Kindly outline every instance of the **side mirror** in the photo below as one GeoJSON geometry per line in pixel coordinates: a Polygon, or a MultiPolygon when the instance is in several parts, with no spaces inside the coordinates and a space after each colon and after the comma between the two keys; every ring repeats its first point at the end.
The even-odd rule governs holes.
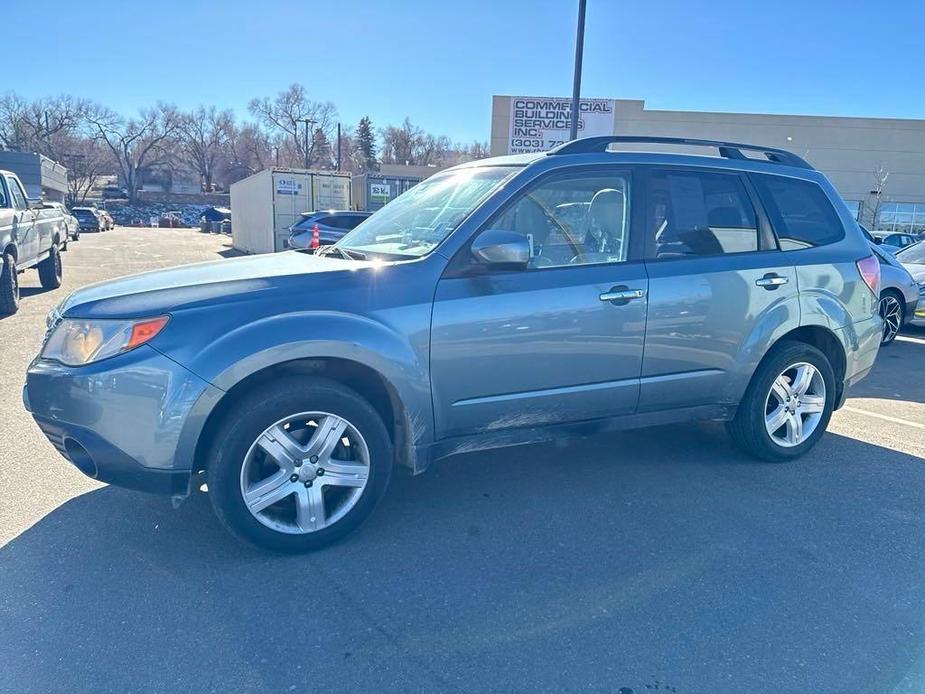
{"type": "Polygon", "coordinates": [[[471,246],[471,253],[477,261],[487,268],[502,270],[522,270],[526,268],[531,256],[530,242],[526,236],[515,232],[496,229],[488,229],[480,234],[473,242],[471,246]]]}
{"type": "Polygon", "coordinates": [[[874,243],[878,245],[882,245],[883,243],[883,238],[880,236],[874,236],[873,239],[874,243]]]}
{"type": "Polygon", "coordinates": [[[43,207],[43,200],[41,197],[33,198],[27,198],[28,208],[33,210],[42,209],[43,207]]]}

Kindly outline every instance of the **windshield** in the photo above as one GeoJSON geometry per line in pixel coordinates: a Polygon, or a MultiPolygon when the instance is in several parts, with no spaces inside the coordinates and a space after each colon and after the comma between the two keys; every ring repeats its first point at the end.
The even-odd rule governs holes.
{"type": "Polygon", "coordinates": [[[902,263],[917,264],[925,264],[925,242],[918,242],[898,251],[895,254],[896,259],[902,263]]]}
{"type": "Polygon", "coordinates": [[[419,257],[427,254],[450,234],[463,219],[502,181],[516,171],[518,167],[474,167],[437,174],[412,188],[378,211],[345,236],[335,245],[345,251],[358,251],[365,255],[373,253],[396,257],[419,257]]]}

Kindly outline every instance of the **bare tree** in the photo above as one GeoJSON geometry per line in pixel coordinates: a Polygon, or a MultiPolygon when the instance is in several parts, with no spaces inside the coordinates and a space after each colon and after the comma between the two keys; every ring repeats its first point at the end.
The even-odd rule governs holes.
{"type": "Polygon", "coordinates": [[[79,130],[91,105],[88,101],[67,95],[37,99],[33,101],[28,101],[11,92],[0,97],[0,146],[6,149],[21,151],[38,152],[59,161],[65,148],[68,147],[70,140],[79,130]]]}
{"type": "Polygon", "coordinates": [[[397,164],[415,164],[415,150],[418,142],[424,135],[423,130],[412,123],[409,118],[405,118],[401,126],[387,126],[379,132],[382,139],[381,159],[382,163],[397,164]]]}
{"type": "Polygon", "coordinates": [[[273,144],[268,135],[255,123],[246,123],[239,127],[233,127],[229,137],[227,149],[227,157],[222,167],[221,176],[226,188],[232,183],[255,173],[274,163],[273,152],[273,144]]]}
{"type": "Polygon", "coordinates": [[[59,161],[64,164],[68,171],[68,188],[67,199],[69,206],[83,204],[100,176],[114,171],[114,164],[111,154],[100,141],[81,137],[74,137],[67,147],[68,151],[62,153],[59,161]]]}
{"type": "Polygon", "coordinates": [[[881,164],[874,173],[874,181],[873,186],[869,192],[868,197],[864,202],[861,216],[864,223],[873,228],[879,223],[880,212],[883,201],[883,193],[885,189],[889,174],[881,164]]]}
{"type": "MultiPolygon", "coordinates": [[[[310,167],[324,165],[329,153],[323,151],[323,145],[334,140],[337,112],[332,102],[317,102],[309,99],[304,87],[299,84],[294,84],[273,98],[253,99],[249,105],[250,112],[267,130],[271,138],[279,138],[275,144],[285,150],[290,164],[292,159],[297,159],[300,166],[306,159],[310,167]],[[305,137],[306,120],[309,121],[309,137],[305,137]],[[306,139],[308,140],[306,157],[306,139]],[[320,139],[319,132],[324,136],[320,139]]],[[[330,168],[329,160],[326,167],[330,168]]]]}
{"type": "Polygon", "coordinates": [[[227,151],[234,124],[232,111],[228,110],[218,110],[215,106],[205,107],[201,106],[189,113],[181,114],[178,123],[178,136],[179,154],[184,163],[191,167],[200,177],[204,192],[211,192],[216,171],[227,151]]]}
{"type": "Polygon", "coordinates": [[[140,184],[142,172],[149,167],[167,162],[168,147],[178,133],[180,117],[173,107],[158,103],[155,107],[141,110],[138,118],[125,118],[109,109],[101,107],[91,110],[87,117],[96,137],[106,145],[114,157],[126,187],[130,201],[135,201],[140,184]]]}
{"type": "Polygon", "coordinates": [[[385,163],[419,165],[424,166],[435,166],[445,164],[454,159],[454,153],[448,138],[427,133],[413,123],[406,117],[401,126],[388,126],[379,132],[382,138],[381,162],[385,163]]]}

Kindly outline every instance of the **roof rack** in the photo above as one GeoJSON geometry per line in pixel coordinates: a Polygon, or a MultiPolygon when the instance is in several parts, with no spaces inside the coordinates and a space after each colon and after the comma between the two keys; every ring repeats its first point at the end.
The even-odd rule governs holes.
{"type": "Polygon", "coordinates": [[[786,165],[813,170],[813,166],[797,155],[789,151],[777,148],[754,145],[711,140],[654,136],[616,136],[601,136],[582,138],[566,142],[548,151],[547,155],[594,153],[606,152],[610,144],[619,143],[663,144],[674,145],[687,145],[717,148],[721,157],[729,159],[751,159],[743,154],[741,150],[761,152],[769,161],[786,165]]]}

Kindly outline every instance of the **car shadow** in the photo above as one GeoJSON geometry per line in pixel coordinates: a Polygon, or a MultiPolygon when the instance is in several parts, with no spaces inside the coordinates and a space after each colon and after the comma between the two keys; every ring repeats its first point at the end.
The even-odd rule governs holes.
{"type": "Polygon", "coordinates": [[[56,289],[47,289],[40,286],[20,286],[20,298],[26,298],[43,294],[54,291],[56,289]]]}
{"type": "Polygon", "coordinates": [[[755,463],[731,448],[719,425],[694,425],[619,433],[560,445],[526,447],[448,458],[418,478],[399,475],[371,521],[344,542],[308,556],[279,556],[238,544],[221,529],[202,493],[173,511],[166,500],[107,486],[66,502],[0,549],[0,665],[8,691],[269,690],[400,691],[618,689],[641,692],[659,684],[666,691],[887,691],[906,677],[925,647],[925,544],[925,466],[919,458],[830,433],[801,461],[785,464],[755,463]]]}
{"type": "Polygon", "coordinates": [[[848,395],[852,398],[875,398],[906,402],[925,403],[925,343],[917,340],[925,340],[925,330],[911,327],[903,331],[898,338],[888,346],[881,347],[870,375],[851,388],[848,395]],[[906,340],[901,338],[913,338],[917,341],[906,340]]]}
{"type": "Polygon", "coordinates": [[[228,258],[239,257],[247,254],[235,248],[229,246],[218,252],[218,255],[224,258],[228,258]]]}

